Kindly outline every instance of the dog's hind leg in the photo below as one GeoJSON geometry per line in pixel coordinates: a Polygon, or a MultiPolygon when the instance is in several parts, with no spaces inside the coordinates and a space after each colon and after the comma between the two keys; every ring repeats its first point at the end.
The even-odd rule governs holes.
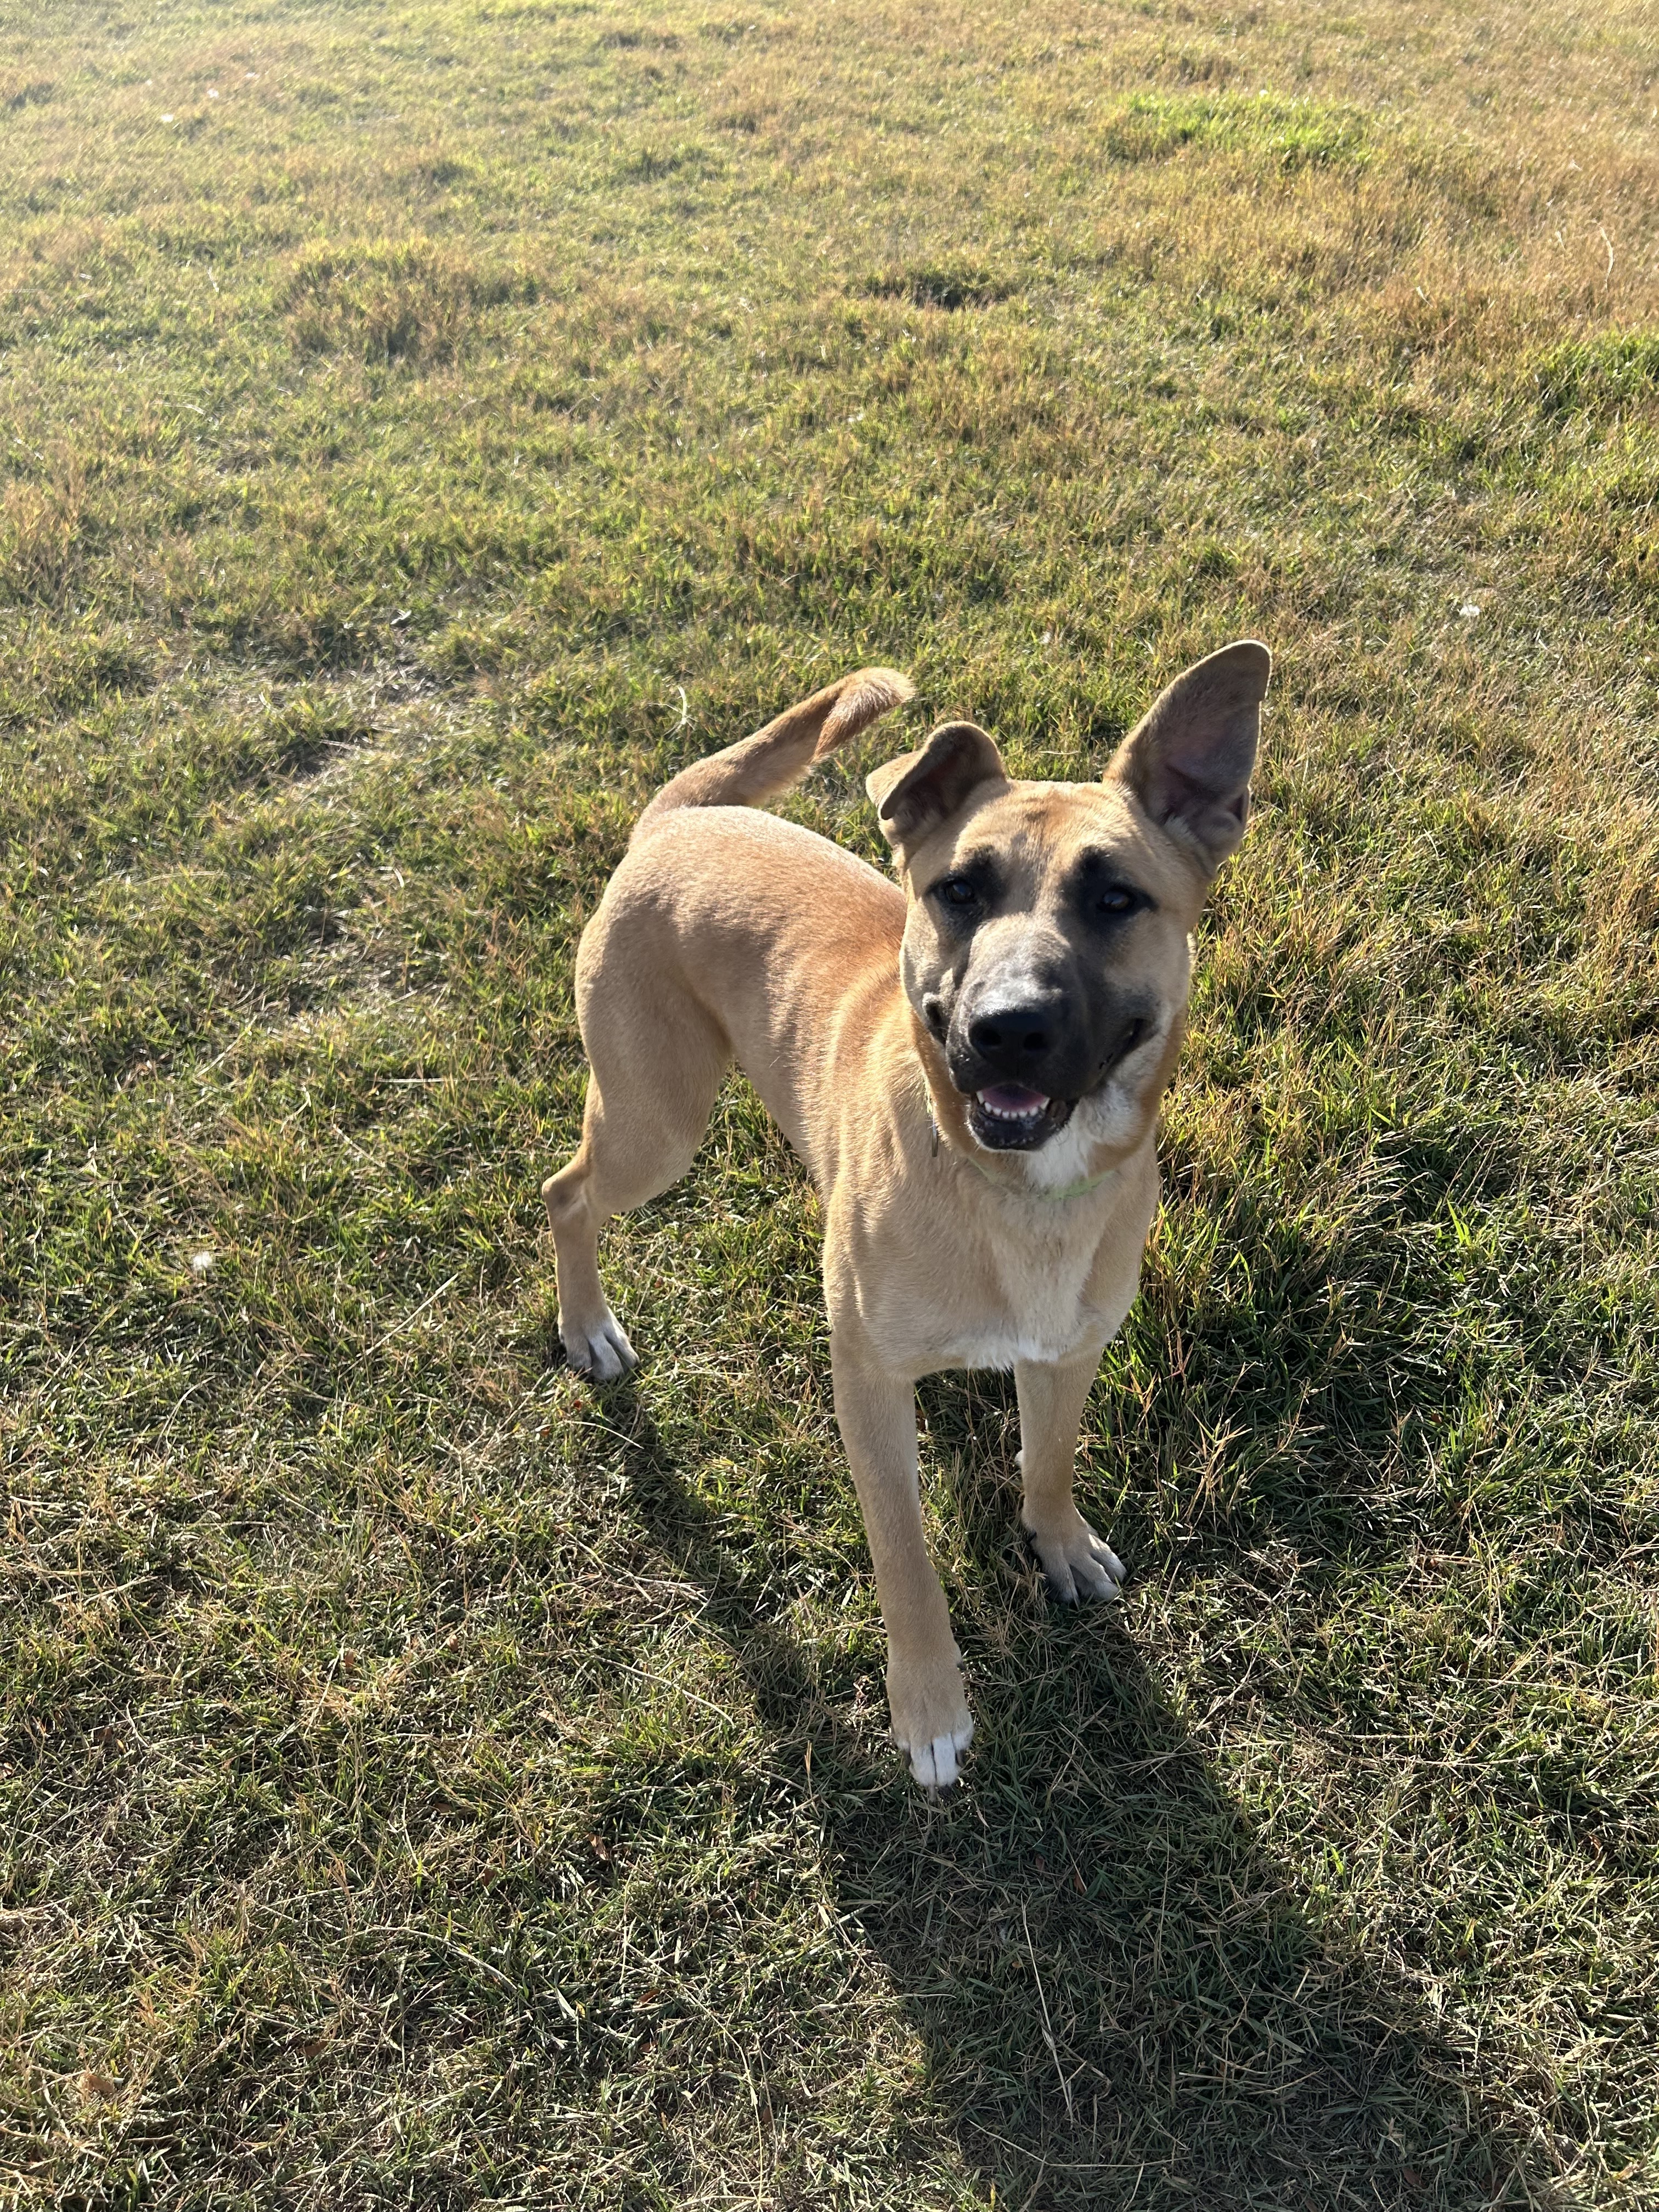
{"type": "Polygon", "coordinates": [[[691,1000],[665,988],[625,1004],[608,1000],[602,987],[582,993],[582,1029],[591,1062],[581,1143],[571,1162],[541,1186],[555,1242],[560,1331],[570,1366],[602,1382],[613,1380],[638,1364],[635,1354],[601,1286],[597,1254],[599,1231],[611,1216],[638,1206],[679,1181],[693,1163],[731,1056],[729,1046],[711,1018],[691,1000]]]}

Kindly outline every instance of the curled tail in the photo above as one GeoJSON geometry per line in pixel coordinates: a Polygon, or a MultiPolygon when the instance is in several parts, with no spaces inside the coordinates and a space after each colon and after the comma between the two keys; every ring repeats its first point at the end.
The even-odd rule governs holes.
{"type": "Polygon", "coordinates": [[[757,733],[689,766],[655,794],[636,823],[631,842],[637,842],[671,813],[687,808],[762,805],[796,783],[814,763],[841,746],[875,720],[912,697],[915,687],[895,670],[873,666],[848,675],[782,713],[757,733]]]}

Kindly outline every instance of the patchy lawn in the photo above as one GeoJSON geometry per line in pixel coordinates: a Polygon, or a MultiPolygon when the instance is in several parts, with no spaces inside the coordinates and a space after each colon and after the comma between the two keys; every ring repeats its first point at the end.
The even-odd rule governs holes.
{"type": "MultiPolygon", "coordinates": [[[[21,2205],[784,2208],[1659,2205],[1656,912],[1659,910],[1659,46],[1650,9],[46,0],[0,27],[0,2196],[21,2205]],[[692,1178],[608,1237],[618,1310],[646,1358],[635,1386],[596,1394],[560,1364],[538,1181],[574,1144],[571,953],[651,788],[830,676],[896,663],[921,692],[912,719],[972,713],[1026,773],[1093,774],[1152,693],[1188,659],[1246,632],[1279,653],[1257,816],[1206,927],[1143,1297],[1107,1358],[1085,1438],[1087,1505],[1133,1572],[1115,1616],[1048,1605],[1016,1528],[1012,1384],[941,1377],[924,1391],[929,1505],[980,1730],[963,1786],[931,1806],[886,1741],[869,1565],[830,1408],[813,1196],[735,1085],[692,1178]]],[[[901,731],[791,802],[798,818],[879,853],[860,775],[901,731]]]]}

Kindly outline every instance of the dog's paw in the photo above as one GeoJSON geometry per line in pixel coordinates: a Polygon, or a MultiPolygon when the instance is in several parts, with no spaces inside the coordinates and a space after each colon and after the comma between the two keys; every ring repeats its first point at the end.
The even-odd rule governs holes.
{"type": "Polygon", "coordinates": [[[585,1326],[561,1322],[561,1334],[568,1363],[573,1370],[599,1382],[612,1382],[638,1365],[638,1358],[622,1325],[607,1305],[597,1320],[585,1326]]]}
{"type": "Polygon", "coordinates": [[[1109,1601],[1119,1597],[1127,1576],[1125,1565],[1073,1508],[1067,1521],[1051,1528],[1027,1528],[1054,1596],[1070,1605],[1084,1595],[1109,1601]]]}
{"type": "Polygon", "coordinates": [[[962,1759],[974,1733],[971,1718],[961,1730],[942,1735],[921,1747],[906,1747],[913,1779],[932,1792],[951,1787],[958,1778],[962,1759]]]}
{"type": "Polygon", "coordinates": [[[889,1696],[895,1741],[908,1757],[913,1778],[929,1790],[945,1790],[955,1782],[975,1729],[958,1669],[953,1659],[937,1665],[901,1673],[889,1666],[889,1696]]]}

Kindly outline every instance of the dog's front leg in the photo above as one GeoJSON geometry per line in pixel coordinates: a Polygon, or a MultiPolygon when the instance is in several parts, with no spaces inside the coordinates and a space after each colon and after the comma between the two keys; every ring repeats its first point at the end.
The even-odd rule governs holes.
{"type": "Polygon", "coordinates": [[[1084,1595],[1109,1599],[1118,1597],[1126,1574],[1122,1563],[1078,1512],[1073,1499],[1073,1466],[1082,1413],[1101,1358],[1097,1350],[1066,1364],[1017,1363],[1015,1373],[1023,1443],[1018,1458],[1024,1486],[1021,1515],[1055,1595],[1070,1604],[1084,1595]]]}
{"type": "Polygon", "coordinates": [[[836,1327],[830,1338],[835,1407],[865,1521],[888,1644],[887,1685],[894,1737],[908,1756],[914,1778],[931,1789],[953,1783],[973,1730],[945,1595],[927,1550],[921,1520],[914,1384],[885,1370],[861,1331],[836,1327]]]}

